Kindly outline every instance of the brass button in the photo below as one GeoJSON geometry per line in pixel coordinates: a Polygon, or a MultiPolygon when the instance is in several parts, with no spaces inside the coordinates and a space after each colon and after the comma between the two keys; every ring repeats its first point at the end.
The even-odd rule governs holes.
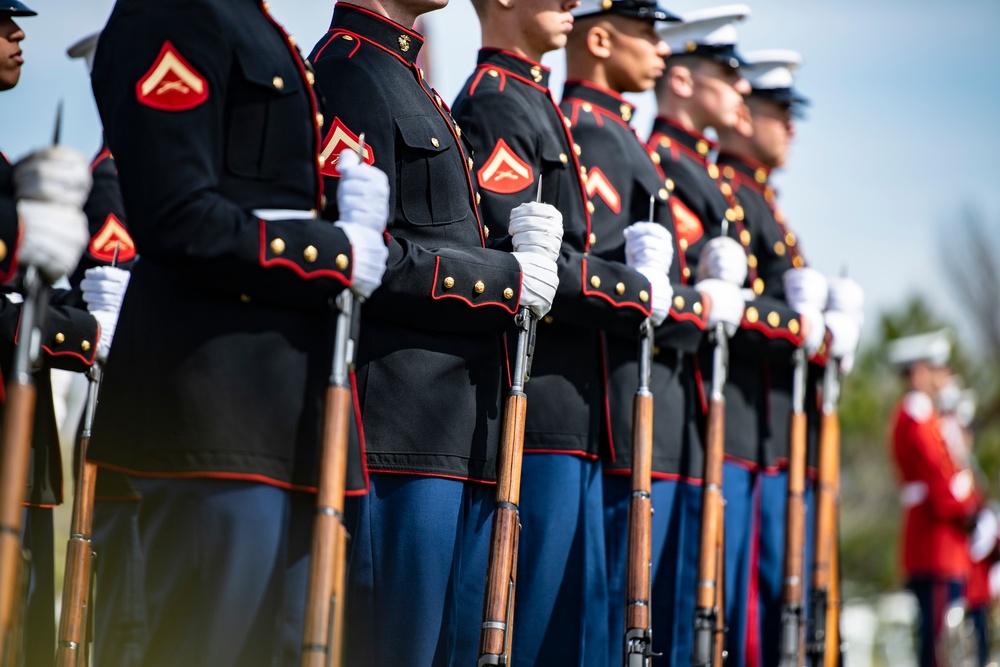
{"type": "Polygon", "coordinates": [[[671,144],[670,139],[664,136],[665,137],[661,137],[659,142],[661,147],[668,148],[671,144]]]}
{"type": "Polygon", "coordinates": [[[63,343],[65,340],[65,335],[60,332],[55,334],[54,340],[57,345],[63,343]]]}
{"type": "Polygon", "coordinates": [[[742,221],[744,220],[744,210],[741,205],[736,205],[734,208],[735,215],[737,220],[742,221]]]}
{"type": "Polygon", "coordinates": [[[344,35],[343,38],[346,41],[353,41],[354,38],[350,35],[344,35]]]}
{"type": "Polygon", "coordinates": [[[342,270],[346,269],[349,263],[348,257],[344,254],[338,254],[335,259],[335,263],[338,269],[342,270]]]}
{"type": "Polygon", "coordinates": [[[431,143],[435,148],[440,147],[440,143],[438,139],[436,137],[432,137],[431,139],[431,143]]]}
{"type": "Polygon", "coordinates": [[[270,244],[270,249],[274,255],[279,255],[283,254],[286,248],[285,242],[280,238],[274,238],[270,244]]]}
{"type": "Polygon", "coordinates": [[[688,249],[689,243],[687,240],[682,238],[678,242],[679,247],[681,251],[685,251],[688,249]]]}
{"type": "Polygon", "coordinates": [[[601,284],[601,280],[598,275],[597,277],[596,275],[591,277],[590,282],[590,283],[594,289],[599,288],[601,284]]]}
{"type": "Polygon", "coordinates": [[[653,153],[650,153],[650,158],[653,162],[653,163],[657,165],[661,164],[661,159],[659,154],[655,152],[651,152],[653,153]]]}
{"type": "Polygon", "coordinates": [[[735,171],[732,166],[726,165],[723,169],[723,174],[727,179],[731,179],[735,177],[735,171]]]}
{"type": "Polygon", "coordinates": [[[509,287],[504,289],[503,295],[504,299],[509,300],[513,298],[514,294],[514,292],[512,288],[509,287]]]}
{"type": "Polygon", "coordinates": [[[697,50],[697,44],[692,40],[688,40],[685,45],[686,50],[689,52],[693,52],[697,50]]]}
{"type": "Polygon", "coordinates": [[[474,167],[474,162],[473,160],[470,156],[467,160],[468,169],[471,173],[474,167]]]}
{"type": "Polygon", "coordinates": [[[491,70],[488,70],[488,74],[493,77],[498,77],[498,73],[497,70],[493,69],[489,69],[491,70]]]}
{"type": "Polygon", "coordinates": [[[648,291],[642,289],[639,293],[639,298],[641,302],[645,303],[649,301],[649,295],[648,291]]]}
{"type": "Polygon", "coordinates": [[[455,280],[451,277],[446,277],[443,282],[444,289],[449,289],[453,288],[455,284],[455,280]]]}
{"type": "Polygon", "coordinates": [[[474,291],[478,294],[482,294],[485,290],[485,284],[481,281],[477,281],[474,286],[474,291]]]}
{"type": "Polygon", "coordinates": [[[294,37],[295,36],[289,35],[288,37],[288,41],[290,45],[294,48],[297,46],[297,43],[294,37]]]}
{"type": "Polygon", "coordinates": [[[776,255],[781,256],[785,255],[786,249],[785,244],[779,241],[775,243],[773,248],[776,255]]]}
{"type": "Polygon", "coordinates": [[[736,214],[734,208],[728,208],[725,213],[725,218],[731,222],[735,222],[736,218],[736,214]]]}
{"type": "Polygon", "coordinates": [[[729,183],[724,182],[719,186],[722,193],[727,197],[732,196],[732,188],[729,183]]]}
{"type": "Polygon", "coordinates": [[[654,345],[653,352],[653,356],[656,357],[660,356],[661,352],[661,350],[660,346],[658,346],[654,345]]]}
{"type": "Polygon", "coordinates": [[[587,171],[586,167],[581,165],[580,169],[580,173],[583,178],[587,178],[587,171]]]}
{"type": "Polygon", "coordinates": [[[759,319],[759,315],[757,309],[751,306],[746,309],[745,317],[748,322],[752,323],[756,323],[759,319]]]}
{"type": "Polygon", "coordinates": [[[701,315],[703,311],[703,306],[701,302],[695,302],[692,307],[693,312],[697,315],[701,315]]]}
{"type": "Polygon", "coordinates": [[[709,151],[709,147],[708,143],[704,140],[698,140],[696,145],[696,149],[699,155],[705,156],[709,151]]]}
{"type": "Polygon", "coordinates": [[[795,246],[796,242],[796,238],[795,234],[791,232],[787,232],[785,235],[785,242],[787,246],[795,246]]]}
{"type": "Polygon", "coordinates": [[[321,154],[317,159],[317,163],[320,169],[321,169],[325,166],[326,160],[321,154]]]}
{"type": "Polygon", "coordinates": [[[620,282],[616,284],[615,291],[618,295],[621,295],[625,293],[626,287],[624,283],[620,282]]]}
{"type": "Polygon", "coordinates": [[[764,292],[764,280],[758,277],[753,282],[753,290],[755,294],[760,295],[764,292]]]}
{"type": "Polygon", "coordinates": [[[320,206],[321,210],[325,210],[327,207],[328,203],[328,199],[326,195],[322,195],[320,201],[320,206]]]}
{"type": "Polygon", "coordinates": [[[596,243],[597,238],[595,233],[591,232],[588,237],[589,245],[594,246],[596,243]]]}
{"type": "Polygon", "coordinates": [[[683,309],[686,303],[684,297],[680,295],[675,295],[673,302],[675,309],[683,309]]]}
{"type": "Polygon", "coordinates": [[[794,335],[798,334],[800,329],[798,320],[793,318],[789,320],[788,327],[789,331],[794,335]]]}
{"type": "Polygon", "coordinates": [[[709,164],[707,168],[709,174],[712,179],[717,179],[719,175],[719,170],[716,164],[709,164]]]}
{"type": "Polygon", "coordinates": [[[768,324],[773,327],[778,327],[780,323],[780,315],[776,312],[772,311],[767,318],[768,324]]]}
{"type": "Polygon", "coordinates": [[[766,201],[772,204],[775,198],[775,194],[774,190],[769,187],[765,189],[764,196],[766,201]]]}
{"type": "Polygon", "coordinates": [[[283,78],[279,76],[275,76],[272,81],[274,88],[280,91],[284,88],[284,82],[283,78]]]}
{"type": "Polygon", "coordinates": [[[741,230],[739,235],[741,243],[745,246],[749,246],[751,241],[751,237],[750,232],[746,229],[741,230]]]}
{"type": "Polygon", "coordinates": [[[484,225],[483,230],[484,228],[484,237],[489,239],[490,233],[489,227],[484,225]]]}
{"type": "Polygon", "coordinates": [[[623,120],[627,122],[631,121],[632,113],[632,109],[630,105],[624,103],[620,105],[620,114],[623,120]]]}
{"type": "Polygon", "coordinates": [[[661,200],[665,200],[668,198],[669,194],[666,188],[662,188],[658,190],[658,195],[661,200]]]}
{"type": "Polygon", "coordinates": [[[318,251],[315,246],[309,245],[304,249],[303,253],[303,257],[306,263],[311,263],[315,262],[318,256],[318,251]]]}
{"type": "Polygon", "coordinates": [[[307,71],[306,73],[306,77],[307,81],[310,85],[315,85],[315,76],[311,71],[307,71]]]}
{"type": "Polygon", "coordinates": [[[767,181],[768,175],[765,169],[759,167],[755,172],[755,179],[759,184],[763,184],[767,181]]]}
{"type": "Polygon", "coordinates": [[[324,125],[325,119],[323,115],[324,114],[317,113],[316,116],[316,122],[317,126],[321,127],[324,125]]]}
{"type": "Polygon", "coordinates": [[[554,319],[552,316],[548,315],[543,318],[543,322],[547,324],[549,324],[553,323],[554,319]]]}
{"type": "Polygon", "coordinates": [[[572,127],[572,121],[567,117],[563,116],[563,120],[564,124],[567,128],[567,129],[571,129],[572,127]]]}
{"type": "Polygon", "coordinates": [[[673,180],[669,178],[665,180],[665,186],[667,190],[671,192],[675,189],[675,185],[673,180]]]}
{"type": "Polygon", "coordinates": [[[684,267],[682,271],[682,274],[685,279],[690,278],[691,274],[691,270],[690,267],[684,267]]]}
{"type": "Polygon", "coordinates": [[[456,124],[455,127],[456,136],[461,139],[462,132],[461,128],[456,124]]]}
{"type": "Polygon", "coordinates": [[[801,256],[795,256],[792,263],[794,268],[802,268],[805,266],[805,262],[801,256]]]}
{"type": "Polygon", "coordinates": [[[561,162],[565,164],[568,163],[568,156],[564,153],[560,153],[559,158],[561,162]]]}
{"type": "Polygon", "coordinates": [[[0,239],[0,261],[4,260],[8,253],[8,249],[6,243],[0,239]]]}
{"type": "Polygon", "coordinates": [[[574,152],[577,156],[581,156],[582,150],[579,144],[575,143],[574,142],[573,147],[574,152]]]}
{"type": "Polygon", "coordinates": [[[758,260],[755,254],[750,254],[747,259],[747,263],[750,268],[757,268],[758,264],[758,260]]]}
{"type": "Polygon", "coordinates": [[[91,347],[91,343],[87,340],[83,340],[80,345],[81,349],[84,353],[89,351],[91,347]]]}
{"type": "Polygon", "coordinates": [[[240,297],[240,301],[245,304],[246,304],[250,303],[251,299],[249,295],[245,294],[241,294],[240,297]]]}
{"type": "Polygon", "coordinates": [[[592,111],[592,105],[589,103],[584,103],[581,108],[586,112],[588,112],[588,113],[592,111]]]}
{"type": "Polygon", "coordinates": [[[593,214],[595,211],[595,207],[592,201],[588,201],[587,204],[587,209],[590,214],[593,214]]]}
{"type": "Polygon", "coordinates": [[[480,205],[481,201],[481,197],[480,193],[477,192],[475,198],[476,204],[477,206],[480,205]]]}

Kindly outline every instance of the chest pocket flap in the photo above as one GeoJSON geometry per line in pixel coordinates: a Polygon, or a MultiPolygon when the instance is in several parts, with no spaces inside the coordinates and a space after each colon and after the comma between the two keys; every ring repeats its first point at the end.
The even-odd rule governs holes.
{"type": "Polygon", "coordinates": [[[404,217],[410,224],[422,226],[450,224],[472,215],[466,159],[443,119],[427,116],[413,116],[396,119],[398,141],[397,152],[397,164],[400,190],[398,200],[404,217]]]}

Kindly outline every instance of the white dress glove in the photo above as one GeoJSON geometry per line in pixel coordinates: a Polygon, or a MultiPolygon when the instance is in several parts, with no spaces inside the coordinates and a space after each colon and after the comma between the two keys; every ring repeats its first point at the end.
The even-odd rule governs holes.
{"type": "Polygon", "coordinates": [[[17,199],[28,199],[59,204],[80,209],[86,203],[92,183],[92,178],[88,162],[84,156],[73,149],[65,146],[52,146],[32,153],[19,161],[14,168],[15,195],[17,199]]]}
{"type": "Polygon", "coordinates": [[[697,277],[699,281],[710,279],[718,279],[739,286],[743,285],[747,277],[748,268],[746,252],[739,242],[729,237],[715,237],[707,242],[701,253],[697,269],[697,277]]]}
{"type": "Polygon", "coordinates": [[[76,266],[90,238],[87,218],[80,208],[56,203],[26,199],[17,201],[17,209],[22,235],[18,250],[19,261],[23,264],[36,266],[50,283],[71,272],[76,266]]]}
{"type": "Polygon", "coordinates": [[[864,292],[860,285],[851,278],[833,278],[829,282],[827,309],[855,314],[861,317],[858,324],[863,324],[864,292]]]}
{"type": "Polygon", "coordinates": [[[826,278],[817,270],[810,268],[794,268],[785,271],[782,277],[787,303],[794,309],[802,313],[809,311],[822,311],[826,309],[828,297],[828,284],[826,278]]]}
{"type": "Polygon", "coordinates": [[[558,259],[563,237],[563,218],[561,212],[553,206],[538,202],[529,202],[512,209],[510,216],[509,231],[515,252],[531,252],[555,261],[558,259]]]}
{"type": "Polygon", "coordinates": [[[364,225],[381,234],[385,230],[389,215],[388,202],[390,191],[387,176],[378,168],[362,163],[354,151],[344,151],[339,155],[338,168],[341,176],[336,193],[340,222],[364,225]]]}
{"type": "Polygon", "coordinates": [[[852,369],[859,342],[861,326],[853,314],[836,311],[828,311],[825,315],[825,324],[831,335],[831,341],[829,351],[831,357],[840,360],[841,370],[845,373],[849,373],[852,369]]]}
{"type": "Polygon", "coordinates": [[[130,278],[130,272],[114,267],[103,266],[88,269],[85,273],[80,285],[83,299],[87,304],[88,311],[93,315],[100,325],[101,329],[97,350],[97,358],[102,363],[106,361],[112,344],[122,304],[130,278]]]}
{"type": "Polygon", "coordinates": [[[673,287],[666,274],[644,267],[637,267],[636,270],[649,280],[651,288],[651,314],[650,318],[653,326],[658,326],[665,321],[669,313],[673,297],[673,287]]]}
{"type": "Polygon", "coordinates": [[[745,304],[740,287],[729,281],[713,278],[707,278],[695,284],[695,289],[709,297],[711,301],[711,307],[708,317],[707,325],[712,328],[719,324],[724,324],[728,335],[732,336],[738,328],[743,318],[745,304]]]}
{"type": "Polygon", "coordinates": [[[673,240],[670,232],[660,224],[651,222],[637,222],[624,229],[626,265],[637,270],[656,271],[667,276],[673,260],[674,252],[673,240]]]}
{"type": "Polygon", "coordinates": [[[353,274],[350,288],[360,298],[368,298],[380,286],[385,271],[389,253],[383,237],[383,233],[362,222],[337,221],[336,226],[344,231],[351,245],[353,258],[353,274]]]}
{"type": "Polygon", "coordinates": [[[537,318],[543,317],[551,308],[559,282],[556,261],[532,252],[512,252],[520,265],[522,276],[522,286],[519,305],[528,307],[533,315],[537,318]]]}

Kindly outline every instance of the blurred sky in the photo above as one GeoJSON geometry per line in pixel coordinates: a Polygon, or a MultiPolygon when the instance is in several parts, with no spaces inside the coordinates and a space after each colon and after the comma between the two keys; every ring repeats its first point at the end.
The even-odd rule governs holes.
{"type": "MultiPolygon", "coordinates": [[[[1000,1],[994,0],[759,0],[750,4],[754,14],[740,27],[743,49],[792,48],[805,56],[798,87],[814,102],[800,126],[788,170],[776,176],[782,205],[812,264],[827,274],[839,273],[843,267],[866,288],[868,320],[915,291],[928,296],[942,313],[957,320],[963,315],[943,283],[940,246],[966,203],[973,206],[1000,232],[1000,1]]],[[[57,100],[65,99],[64,141],[91,155],[98,148],[100,129],[83,64],[66,60],[64,49],[77,38],[103,26],[114,0],[26,0],[41,16],[20,21],[29,35],[24,44],[26,63],[21,84],[13,91],[0,95],[0,146],[12,159],[50,141],[57,100]]],[[[481,37],[469,0],[453,0],[450,6],[427,17],[432,72],[428,76],[446,100],[452,100],[472,69],[481,37]]],[[[333,3],[325,0],[271,0],[271,9],[307,51],[328,27],[333,3]]],[[[654,112],[651,96],[639,96],[636,126],[646,134],[654,112]]],[[[557,97],[561,91],[564,67],[562,53],[547,55],[557,97]]],[[[710,5],[704,2],[664,0],[666,8],[681,12],[710,5]]]]}

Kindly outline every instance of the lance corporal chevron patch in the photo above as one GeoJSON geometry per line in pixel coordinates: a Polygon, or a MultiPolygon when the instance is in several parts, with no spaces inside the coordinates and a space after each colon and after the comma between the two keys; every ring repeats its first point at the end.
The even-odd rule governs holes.
{"type": "Polygon", "coordinates": [[[154,64],[136,85],[137,100],[142,104],[155,109],[174,112],[190,110],[204,103],[209,97],[209,86],[207,81],[179,52],[170,41],[166,40],[154,64]]]}
{"type": "Polygon", "coordinates": [[[477,173],[478,183],[482,188],[500,194],[510,194],[522,191],[535,182],[532,167],[515,154],[506,142],[501,138],[497,142],[493,151],[483,167],[477,173]]]}
{"type": "MultiPolygon", "coordinates": [[[[339,179],[340,174],[337,168],[340,154],[347,150],[354,152],[358,152],[360,139],[358,135],[351,131],[339,118],[335,117],[332,122],[326,138],[321,156],[323,163],[321,173],[326,176],[339,179]]],[[[369,165],[374,165],[375,159],[371,146],[366,142],[363,149],[363,161],[369,165]]]]}
{"type": "Polygon", "coordinates": [[[92,238],[88,248],[90,255],[97,260],[110,263],[114,261],[116,248],[118,252],[117,256],[118,262],[125,262],[134,258],[136,254],[135,243],[126,228],[112,212],[107,217],[106,221],[99,231],[92,238]]]}

